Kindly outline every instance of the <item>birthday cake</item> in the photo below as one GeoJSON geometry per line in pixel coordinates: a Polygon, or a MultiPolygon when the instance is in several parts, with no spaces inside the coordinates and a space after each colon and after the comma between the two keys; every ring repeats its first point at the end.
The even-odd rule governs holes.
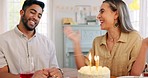
{"type": "Polygon", "coordinates": [[[91,66],[83,66],[85,67],[81,67],[79,71],[78,69],[78,78],[110,78],[110,72],[109,68],[100,66],[98,68],[95,66],[89,67],[91,66]]]}

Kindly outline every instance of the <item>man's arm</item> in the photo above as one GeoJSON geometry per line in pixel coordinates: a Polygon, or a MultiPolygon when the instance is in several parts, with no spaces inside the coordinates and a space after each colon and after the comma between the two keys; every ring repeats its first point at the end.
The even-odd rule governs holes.
{"type": "Polygon", "coordinates": [[[20,78],[19,75],[16,75],[9,73],[8,68],[8,66],[4,66],[3,68],[0,68],[0,78],[20,78]]]}

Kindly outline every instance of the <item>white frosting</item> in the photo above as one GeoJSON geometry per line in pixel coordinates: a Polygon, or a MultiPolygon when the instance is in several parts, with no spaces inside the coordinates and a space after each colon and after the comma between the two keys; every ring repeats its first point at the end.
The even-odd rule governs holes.
{"type": "Polygon", "coordinates": [[[78,69],[79,75],[78,73],[78,78],[84,78],[88,77],[88,78],[92,76],[94,78],[102,77],[103,78],[110,78],[110,72],[109,68],[105,67],[99,66],[97,70],[96,66],[91,66],[93,67],[87,66],[83,66],[85,67],[81,67],[79,71],[78,69]]]}

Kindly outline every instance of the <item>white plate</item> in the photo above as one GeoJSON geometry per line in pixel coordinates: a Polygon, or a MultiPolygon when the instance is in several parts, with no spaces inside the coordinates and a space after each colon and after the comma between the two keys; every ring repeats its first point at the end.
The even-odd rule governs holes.
{"type": "Polygon", "coordinates": [[[121,76],[116,78],[146,78],[148,77],[144,77],[134,76],[121,76]]]}

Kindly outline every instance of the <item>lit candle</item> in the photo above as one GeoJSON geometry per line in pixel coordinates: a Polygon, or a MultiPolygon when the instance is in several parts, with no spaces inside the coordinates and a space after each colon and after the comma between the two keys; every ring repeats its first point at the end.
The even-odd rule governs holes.
{"type": "Polygon", "coordinates": [[[98,70],[99,62],[99,56],[94,56],[94,58],[96,65],[95,63],[96,66],[97,71],[98,70]]]}
{"type": "Polygon", "coordinates": [[[92,57],[91,59],[91,54],[90,52],[89,56],[90,68],[91,66],[91,61],[92,57]]]}
{"type": "Polygon", "coordinates": [[[90,69],[90,73],[91,71],[91,61],[92,57],[91,59],[91,53],[90,52],[89,57],[90,69]]]}

